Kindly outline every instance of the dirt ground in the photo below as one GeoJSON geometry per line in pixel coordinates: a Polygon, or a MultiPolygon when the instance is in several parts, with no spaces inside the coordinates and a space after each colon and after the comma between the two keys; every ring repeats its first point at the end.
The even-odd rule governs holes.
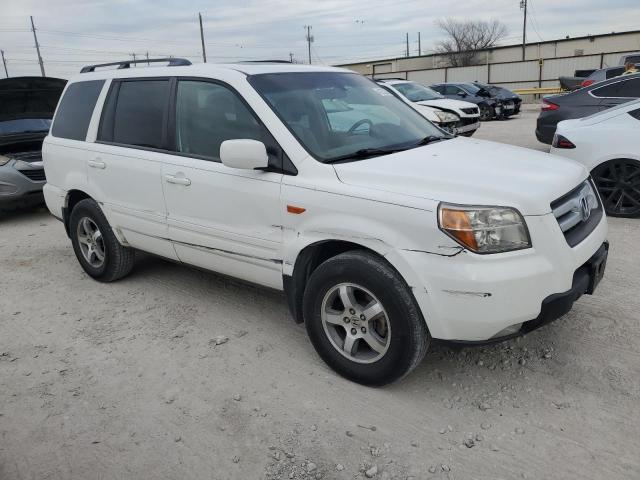
{"type": "MultiPolygon", "coordinates": [[[[0,218],[0,479],[347,479],[360,478],[399,479],[640,479],[640,458],[637,447],[640,429],[640,252],[640,221],[610,219],[611,250],[607,273],[594,296],[582,297],[567,316],[522,338],[494,346],[456,350],[434,345],[421,365],[405,380],[381,389],[366,388],[341,379],[321,362],[307,339],[304,327],[292,323],[282,295],[148,256],[141,256],[131,277],[107,286],[88,279],[77,262],[60,223],[40,208],[0,218]]],[[[541,148],[532,135],[536,112],[525,111],[520,118],[483,125],[477,136],[541,148]]]]}

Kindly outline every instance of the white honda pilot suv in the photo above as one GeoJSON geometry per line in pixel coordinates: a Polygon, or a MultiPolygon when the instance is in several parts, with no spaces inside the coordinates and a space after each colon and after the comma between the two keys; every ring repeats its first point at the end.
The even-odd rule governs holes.
{"type": "Polygon", "coordinates": [[[404,102],[365,77],[344,69],[273,63],[207,64],[192,65],[186,60],[170,59],[169,65],[129,68],[132,62],[85,67],[65,88],[43,149],[47,183],[43,190],[49,210],[63,222],[79,262],[89,276],[107,283],[130,273],[137,249],[283,291],[295,322],[304,322],[317,353],[342,376],[367,385],[382,385],[406,375],[420,362],[432,340],[468,343],[492,342],[525,333],[568,312],[581,294],[592,293],[603,274],[608,251],[606,217],[586,168],[570,160],[496,143],[448,136],[404,102]]]}

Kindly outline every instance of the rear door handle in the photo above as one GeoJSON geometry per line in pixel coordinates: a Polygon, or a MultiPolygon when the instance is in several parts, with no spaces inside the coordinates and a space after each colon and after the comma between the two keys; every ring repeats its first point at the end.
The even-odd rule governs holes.
{"type": "Polygon", "coordinates": [[[98,159],[93,159],[95,160],[90,160],[88,161],[88,165],[93,168],[104,169],[106,168],[106,163],[98,159]]]}
{"type": "Polygon", "coordinates": [[[165,180],[169,183],[187,186],[191,185],[191,180],[187,178],[183,177],[178,177],[171,175],[165,175],[165,180]]]}

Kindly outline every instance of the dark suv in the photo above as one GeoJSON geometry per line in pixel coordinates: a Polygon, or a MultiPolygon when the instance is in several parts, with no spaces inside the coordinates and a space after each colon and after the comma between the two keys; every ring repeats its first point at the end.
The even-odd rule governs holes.
{"type": "Polygon", "coordinates": [[[548,96],[543,99],[542,108],[537,121],[536,136],[541,143],[551,144],[558,122],[569,119],[581,118],[640,97],[640,73],[612,78],[566,94],[548,96]]]}

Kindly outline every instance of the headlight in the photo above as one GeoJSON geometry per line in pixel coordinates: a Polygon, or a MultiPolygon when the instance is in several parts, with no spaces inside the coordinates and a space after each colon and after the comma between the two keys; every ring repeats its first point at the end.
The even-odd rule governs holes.
{"type": "Polygon", "coordinates": [[[460,120],[459,116],[453,113],[444,111],[437,110],[433,113],[435,113],[441,123],[445,123],[456,122],[460,120]]]}
{"type": "Polygon", "coordinates": [[[0,166],[3,166],[7,164],[11,159],[8,157],[0,155],[0,166]]]}
{"type": "Polygon", "coordinates": [[[531,247],[531,242],[524,218],[516,209],[505,207],[479,206],[463,206],[441,203],[439,207],[439,226],[441,230],[461,245],[473,252],[482,254],[497,253],[523,249],[531,247]]]}

